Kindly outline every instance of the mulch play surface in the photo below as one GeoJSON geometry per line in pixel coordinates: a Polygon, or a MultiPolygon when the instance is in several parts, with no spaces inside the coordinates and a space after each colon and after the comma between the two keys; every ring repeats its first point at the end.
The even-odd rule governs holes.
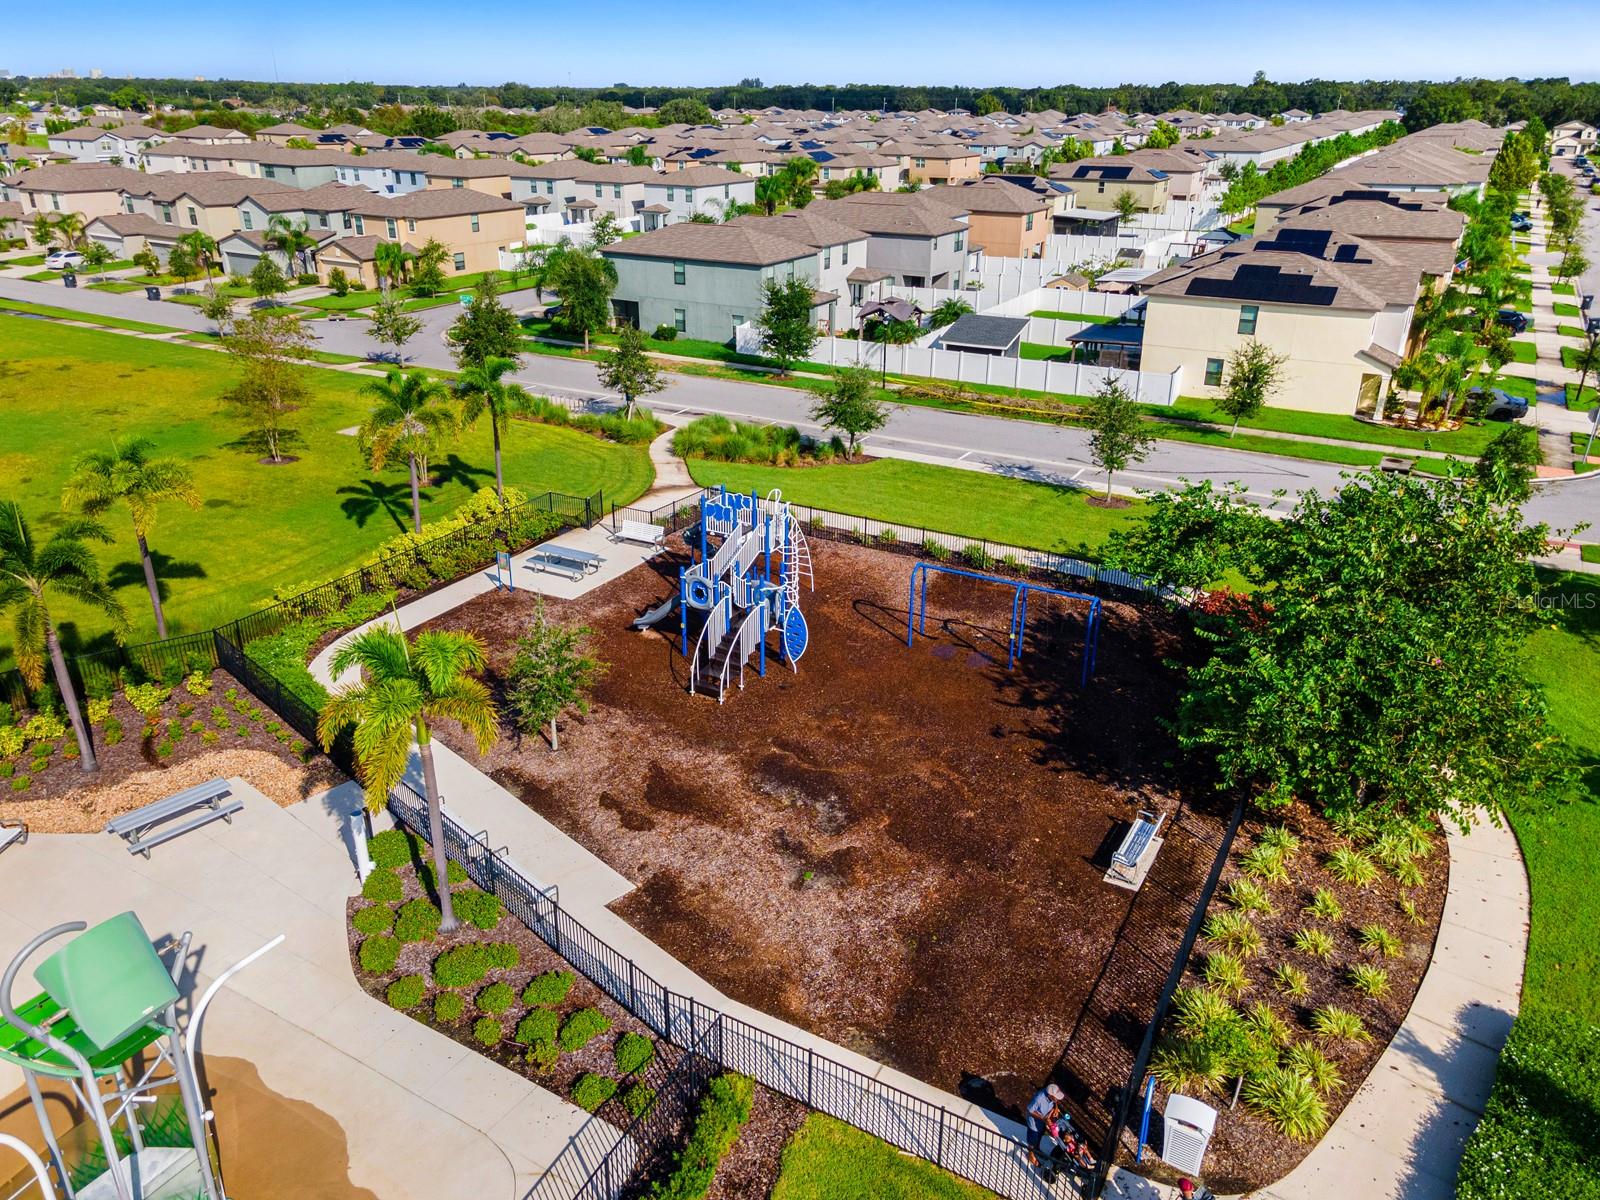
{"type": "MultiPolygon", "coordinates": [[[[1015,1111],[1057,1062],[1133,897],[1101,881],[1109,852],[1138,808],[1174,809],[1186,789],[1169,765],[1175,751],[1156,719],[1172,707],[1173,679],[1159,664],[1182,644],[1160,610],[1107,603],[1096,679],[1078,691],[1082,606],[1037,596],[1030,604],[1027,650],[1014,672],[1004,668],[1010,590],[946,576],[930,582],[927,636],[905,647],[908,558],[861,547],[814,542],[816,590],[802,596],[812,641],[796,675],[771,655],[764,680],[751,668],[723,704],[686,693],[687,669],[673,633],[631,631],[629,621],[675,589],[681,549],[574,602],[546,601],[557,619],[591,625],[596,652],[610,666],[587,717],[564,723],[559,754],[540,739],[507,734],[481,765],[507,788],[638,885],[614,909],[730,995],[950,1090],[992,1085],[991,1102],[1015,1111]]],[[[531,619],[533,595],[486,594],[429,626],[473,631],[489,644],[493,683],[531,619]]],[[[466,749],[458,729],[441,729],[451,746],[466,749]]]]}

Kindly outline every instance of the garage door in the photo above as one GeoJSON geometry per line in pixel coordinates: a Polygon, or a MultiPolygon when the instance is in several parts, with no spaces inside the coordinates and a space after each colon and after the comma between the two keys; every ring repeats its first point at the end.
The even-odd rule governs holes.
{"type": "Polygon", "coordinates": [[[224,264],[228,275],[248,275],[260,260],[260,255],[231,252],[224,254],[224,264]]]}

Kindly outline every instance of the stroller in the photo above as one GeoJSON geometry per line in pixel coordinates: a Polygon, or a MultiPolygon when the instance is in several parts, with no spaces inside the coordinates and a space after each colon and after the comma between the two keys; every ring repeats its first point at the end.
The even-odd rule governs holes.
{"type": "Polygon", "coordinates": [[[1064,1114],[1048,1122],[1040,1138],[1038,1150],[1038,1169],[1045,1182],[1053,1185],[1063,1170],[1077,1184],[1082,1185],[1096,1169],[1097,1164],[1084,1136],[1073,1128],[1070,1117],[1064,1114]]]}

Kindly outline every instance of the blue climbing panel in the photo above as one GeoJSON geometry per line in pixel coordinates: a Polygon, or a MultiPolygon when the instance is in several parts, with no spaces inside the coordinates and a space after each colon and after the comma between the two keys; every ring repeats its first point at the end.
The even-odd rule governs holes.
{"type": "Polygon", "coordinates": [[[807,646],[809,634],[807,624],[801,610],[796,606],[789,609],[783,623],[783,643],[785,656],[791,664],[796,663],[804,653],[807,646]]]}

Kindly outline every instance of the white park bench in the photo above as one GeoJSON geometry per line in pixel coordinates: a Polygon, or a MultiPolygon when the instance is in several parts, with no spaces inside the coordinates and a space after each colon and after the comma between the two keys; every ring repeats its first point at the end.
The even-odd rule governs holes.
{"type": "Polygon", "coordinates": [[[1142,859],[1149,850],[1164,820],[1164,816],[1141,810],[1112,857],[1111,873],[1126,882],[1131,883],[1136,875],[1142,859]]]}
{"type": "Polygon", "coordinates": [[[150,849],[219,818],[231,823],[231,816],[244,808],[243,801],[231,796],[231,787],[226,780],[214,779],[116,817],[105,825],[105,832],[127,838],[129,853],[142,853],[148,860],[150,849]],[[169,821],[189,813],[196,814],[177,824],[167,825],[169,821]]]}
{"type": "Polygon", "coordinates": [[[566,574],[574,580],[581,580],[586,573],[597,572],[604,558],[597,553],[553,544],[539,548],[530,555],[529,565],[536,570],[548,570],[566,574]]]}
{"type": "Polygon", "coordinates": [[[663,527],[650,523],[633,520],[624,520],[612,536],[619,541],[630,542],[657,547],[663,547],[666,532],[663,527]]]}
{"type": "Polygon", "coordinates": [[[0,819],[0,852],[15,844],[25,844],[28,839],[28,828],[22,821],[14,819],[0,819]]]}

